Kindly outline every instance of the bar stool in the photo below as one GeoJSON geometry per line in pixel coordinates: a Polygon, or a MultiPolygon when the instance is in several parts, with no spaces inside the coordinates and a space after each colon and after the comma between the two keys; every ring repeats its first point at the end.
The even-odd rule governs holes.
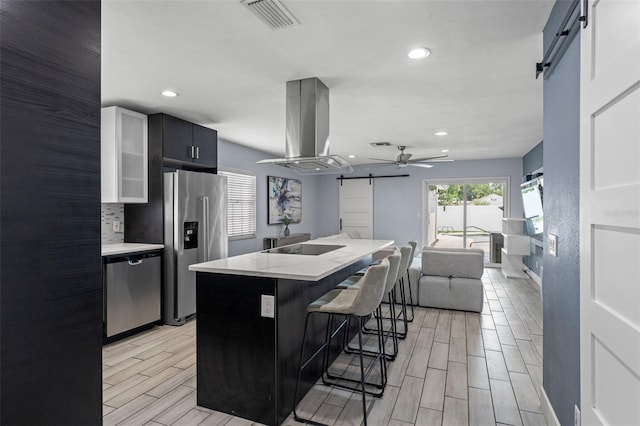
{"type": "MultiPolygon", "coordinates": [[[[379,306],[382,300],[386,280],[389,270],[389,261],[385,259],[378,265],[370,267],[360,281],[358,290],[345,290],[335,289],[330,291],[308,305],[304,331],[300,354],[300,359],[294,394],[293,407],[294,420],[311,424],[320,424],[309,419],[305,419],[299,416],[296,411],[297,394],[303,369],[319,354],[323,352],[323,375],[328,356],[331,336],[336,334],[328,327],[324,344],[310,356],[307,360],[303,362],[307,330],[310,316],[314,314],[328,314],[328,325],[332,324],[334,315],[343,315],[349,318],[354,318],[359,321],[358,334],[360,366],[360,391],[362,395],[362,402],[364,421],[364,425],[367,426],[366,397],[367,392],[366,385],[366,380],[378,362],[382,372],[384,368],[383,346],[379,338],[380,352],[371,363],[365,373],[362,339],[362,318],[372,314],[379,306]]],[[[346,319],[341,322],[340,328],[344,326],[347,321],[346,319]]],[[[359,389],[347,388],[355,391],[359,389]]],[[[384,382],[383,377],[380,382],[384,382]]],[[[335,386],[339,384],[331,384],[335,386]]]]}
{"type": "Polygon", "coordinates": [[[397,289],[399,286],[401,311],[398,315],[393,314],[392,316],[394,321],[398,320],[400,315],[402,315],[402,322],[404,326],[404,331],[400,332],[396,330],[397,337],[401,339],[405,339],[407,335],[408,327],[407,310],[403,276],[402,271],[406,270],[410,261],[411,246],[405,246],[400,248],[401,256],[398,278],[394,287],[393,293],[393,297],[390,301],[390,305],[394,305],[394,313],[395,311],[395,306],[397,298],[397,289]]]}
{"type": "MultiPolygon", "coordinates": [[[[387,360],[393,361],[398,353],[398,342],[396,325],[396,321],[391,321],[390,329],[386,331],[383,327],[376,329],[377,333],[384,336],[383,342],[384,356],[387,360]],[[386,353],[386,344],[390,335],[392,337],[393,347],[393,353],[390,354],[386,353]]],[[[392,293],[399,275],[400,271],[401,252],[396,249],[392,254],[386,257],[389,262],[389,270],[386,281],[383,295],[387,295],[390,301],[393,297],[392,293]]],[[[356,275],[348,278],[336,288],[355,290],[359,288],[361,276],[356,275]]],[[[382,312],[380,304],[373,315],[378,319],[384,318],[382,312]]],[[[356,349],[351,347],[345,342],[345,352],[353,354],[356,349]]],[[[395,317],[395,306],[390,304],[391,317],[395,317]]],[[[376,356],[377,352],[364,350],[364,354],[376,356]]],[[[366,332],[370,334],[373,330],[365,328],[366,332]]],[[[345,334],[345,341],[347,337],[347,334],[345,334]]]]}
{"type": "MultiPolygon", "coordinates": [[[[332,338],[342,329],[344,329],[343,347],[345,347],[347,353],[361,353],[366,356],[371,356],[376,358],[382,354],[381,371],[381,384],[366,382],[366,385],[371,385],[381,390],[379,391],[366,391],[367,394],[378,397],[382,396],[387,383],[386,366],[386,362],[387,356],[385,352],[386,340],[384,340],[382,318],[381,301],[374,312],[377,324],[376,332],[378,340],[378,351],[375,351],[348,347],[348,339],[352,316],[348,316],[335,330],[333,329],[333,316],[329,319],[328,330],[334,330],[327,338],[328,347],[330,347],[332,338]]],[[[328,351],[324,351],[322,380],[325,385],[338,387],[352,391],[357,390],[353,386],[349,386],[338,382],[348,382],[360,384],[360,380],[336,376],[330,372],[328,362],[328,351]]],[[[355,275],[349,277],[337,286],[336,289],[341,290],[360,290],[360,281],[364,275],[355,275]]],[[[400,257],[398,252],[398,258],[388,258],[389,268],[386,281],[378,284],[386,286],[391,274],[397,277],[400,257]],[[393,261],[393,274],[391,270],[392,265],[393,261]]],[[[358,325],[364,329],[363,324],[364,320],[358,325]]],[[[385,292],[383,289],[383,296],[385,292]]]]}
{"type": "Polygon", "coordinates": [[[412,289],[409,271],[409,269],[413,262],[417,245],[417,241],[411,239],[408,243],[411,247],[410,259],[409,260],[406,271],[407,282],[407,286],[409,295],[409,303],[411,316],[406,320],[409,322],[413,322],[414,318],[414,305],[412,295],[412,289]]]}
{"type": "MultiPolygon", "coordinates": [[[[387,317],[383,317],[383,319],[388,319],[394,322],[400,319],[402,320],[404,327],[404,331],[398,331],[396,326],[396,336],[401,339],[405,339],[407,335],[408,326],[406,302],[403,277],[401,272],[407,268],[410,261],[411,246],[404,246],[399,249],[401,254],[398,277],[396,284],[393,288],[390,299],[389,298],[390,312],[393,308],[393,312],[387,317]],[[395,312],[395,307],[399,298],[400,302],[400,311],[397,315],[395,312]],[[397,296],[398,286],[400,293],[400,297],[397,296]]],[[[365,333],[372,333],[377,331],[371,328],[365,327],[365,333]]]]}

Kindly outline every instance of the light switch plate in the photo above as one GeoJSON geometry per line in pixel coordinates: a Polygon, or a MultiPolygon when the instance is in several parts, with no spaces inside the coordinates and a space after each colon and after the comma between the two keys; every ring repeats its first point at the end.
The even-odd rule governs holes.
{"type": "Polygon", "coordinates": [[[550,255],[556,257],[557,257],[557,236],[553,234],[549,233],[548,236],[548,250],[550,255]]]}
{"type": "Polygon", "coordinates": [[[261,295],[261,317],[274,318],[275,314],[274,301],[274,296],[270,295],[261,295]]]}

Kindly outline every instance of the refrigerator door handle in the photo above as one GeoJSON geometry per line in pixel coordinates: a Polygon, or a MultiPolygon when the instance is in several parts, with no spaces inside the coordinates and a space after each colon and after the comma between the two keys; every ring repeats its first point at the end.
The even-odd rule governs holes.
{"type": "Polygon", "coordinates": [[[209,206],[209,196],[202,196],[202,208],[203,238],[203,257],[202,261],[208,261],[209,259],[209,206]]]}

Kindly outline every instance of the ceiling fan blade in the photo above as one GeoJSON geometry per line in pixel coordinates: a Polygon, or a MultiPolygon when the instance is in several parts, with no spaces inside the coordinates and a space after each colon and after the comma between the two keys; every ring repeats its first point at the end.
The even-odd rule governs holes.
{"type": "Polygon", "coordinates": [[[430,157],[418,158],[416,158],[411,160],[412,162],[416,162],[429,161],[435,159],[448,157],[448,155],[446,154],[443,154],[439,155],[430,157]]]}
{"type": "Polygon", "coordinates": [[[396,160],[381,159],[375,158],[368,158],[369,160],[384,161],[382,162],[392,163],[396,163],[396,160]]]}
{"type": "Polygon", "coordinates": [[[429,163],[442,163],[449,162],[453,162],[456,160],[450,159],[437,159],[435,160],[426,160],[428,161],[423,160],[422,162],[429,163]]]}
{"type": "Polygon", "coordinates": [[[432,168],[433,166],[433,165],[421,163],[416,163],[412,162],[407,165],[412,166],[413,166],[425,168],[432,168]]]}

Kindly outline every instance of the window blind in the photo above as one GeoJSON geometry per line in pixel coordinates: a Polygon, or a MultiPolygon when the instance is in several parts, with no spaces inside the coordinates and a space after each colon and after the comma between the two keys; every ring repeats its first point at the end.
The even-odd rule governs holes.
{"type": "Polygon", "coordinates": [[[218,174],[227,177],[228,186],[227,217],[228,237],[230,240],[256,237],[256,179],[255,175],[225,171],[219,171],[218,174]]]}

